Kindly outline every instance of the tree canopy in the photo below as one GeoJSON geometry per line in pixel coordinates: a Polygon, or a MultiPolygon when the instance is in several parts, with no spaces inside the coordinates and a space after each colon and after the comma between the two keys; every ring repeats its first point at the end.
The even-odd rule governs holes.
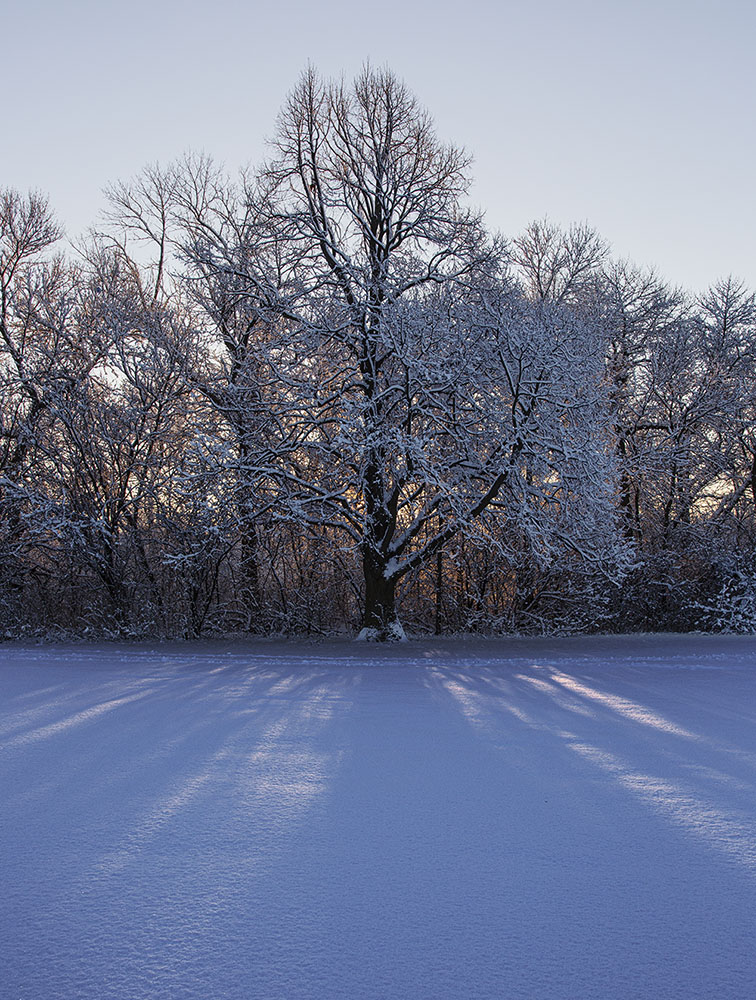
{"type": "Polygon", "coordinates": [[[653,273],[612,258],[607,242],[585,223],[565,229],[541,219],[510,239],[492,233],[467,203],[471,161],[464,151],[439,139],[430,115],[392,72],[366,67],[352,84],[328,81],[308,69],[283,104],[266,163],[233,179],[207,157],[188,156],[111,185],[102,222],[73,252],[62,253],[59,228],[43,195],[0,191],[0,619],[7,635],[37,630],[126,635],[354,630],[367,639],[401,638],[405,631],[750,628],[756,507],[755,296],[734,278],[719,279],[697,300],[670,287],[653,273]]]}

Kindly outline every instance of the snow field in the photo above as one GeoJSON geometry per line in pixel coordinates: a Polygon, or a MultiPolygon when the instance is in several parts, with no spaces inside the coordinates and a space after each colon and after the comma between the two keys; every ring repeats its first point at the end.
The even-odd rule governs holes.
{"type": "Polygon", "coordinates": [[[376,1000],[654,998],[753,1000],[756,987],[756,639],[700,636],[482,641],[415,641],[398,648],[263,642],[232,645],[2,647],[0,660],[0,998],[128,1000],[230,998],[241,1000],[376,1000]]]}

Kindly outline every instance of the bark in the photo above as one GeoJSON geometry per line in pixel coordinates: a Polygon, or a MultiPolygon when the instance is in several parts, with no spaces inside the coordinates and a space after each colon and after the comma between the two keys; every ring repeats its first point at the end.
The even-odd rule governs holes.
{"type": "Polygon", "coordinates": [[[237,514],[239,521],[240,563],[240,576],[239,597],[247,631],[254,633],[263,630],[260,620],[261,600],[257,528],[255,515],[257,504],[253,488],[246,479],[249,473],[249,467],[254,462],[256,440],[254,429],[245,423],[245,418],[241,417],[236,425],[239,438],[240,462],[240,479],[237,496],[237,514]]]}
{"type": "Polygon", "coordinates": [[[442,631],[443,597],[443,585],[444,581],[443,566],[443,552],[439,549],[436,555],[436,583],[435,606],[435,614],[434,633],[439,636],[442,631]]]}
{"type": "Polygon", "coordinates": [[[397,577],[387,576],[385,560],[373,550],[365,549],[363,553],[363,567],[365,591],[365,602],[361,632],[359,638],[370,641],[393,641],[405,639],[404,633],[396,613],[396,593],[397,577]]]}
{"type": "Polygon", "coordinates": [[[245,617],[247,621],[247,631],[256,632],[261,630],[261,624],[259,620],[259,614],[261,603],[257,549],[258,545],[256,528],[248,513],[243,519],[240,531],[240,599],[245,617]]]}

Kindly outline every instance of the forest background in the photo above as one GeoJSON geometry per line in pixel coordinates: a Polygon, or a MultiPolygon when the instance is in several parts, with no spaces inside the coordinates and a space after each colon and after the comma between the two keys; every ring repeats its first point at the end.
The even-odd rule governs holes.
{"type": "Polygon", "coordinates": [[[6,634],[157,635],[358,631],[366,638],[398,638],[405,630],[503,632],[752,629],[754,604],[754,515],[756,511],[756,306],[746,285],[727,277],[696,297],[670,286],[654,272],[612,258],[606,241],[585,223],[563,228],[541,219],[510,239],[488,231],[481,214],[469,207],[470,162],[463,150],[439,141],[431,118],[395,74],[367,66],[353,83],[327,81],[308,69],[281,110],[266,163],[232,178],[208,156],[189,156],[110,187],[106,217],[68,252],[59,251],[60,231],[45,197],[6,189],[0,197],[0,625],[6,634]]]}

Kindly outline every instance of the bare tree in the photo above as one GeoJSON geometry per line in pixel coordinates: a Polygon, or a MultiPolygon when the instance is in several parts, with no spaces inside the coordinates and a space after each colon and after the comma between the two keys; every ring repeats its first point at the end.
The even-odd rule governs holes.
{"type": "MultiPolygon", "coordinates": [[[[517,520],[547,560],[553,550],[546,531],[535,529],[538,509],[551,509],[563,538],[582,548],[568,513],[576,493],[569,469],[578,453],[567,447],[566,426],[588,428],[597,406],[596,353],[576,382],[571,380],[593,349],[558,302],[528,307],[500,272],[506,261],[501,246],[488,240],[480,218],[461,205],[468,184],[466,155],[437,141],[429,116],[392,74],[367,68],[351,87],[323,83],[313,70],[305,75],[283,108],[268,171],[271,210],[283,254],[296,253],[291,279],[300,293],[290,311],[290,350],[278,356],[287,407],[287,434],[298,446],[278,455],[290,517],[330,527],[360,554],[363,578],[362,636],[382,639],[402,635],[397,613],[397,587],[409,575],[431,562],[460,532],[485,531],[486,517],[517,520]],[[539,443],[549,457],[539,464],[535,454],[539,443]]],[[[582,452],[602,468],[601,444],[586,431],[592,445],[582,452]]],[[[611,535],[611,512],[604,509],[605,526],[611,535]]]]}
{"type": "Polygon", "coordinates": [[[564,304],[575,301],[590,287],[600,268],[608,259],[609,246],[594,230],[585,224],[573,225],[565,230],[547,220],[533,221],[511,244],[511,260],[523,282],[526,292],[531,298],[564,304]]]}
{"type": "Polygon", "coordinates": [[[45,383],[55,352],[43,324],[35,323],[35,317],[55,299],[64,277],[61,262],[48,267],[49,252],[62,233],[54,220],[46,199],[34,192],[25,197],[12,190],[1,190],[0,195],[0,358],[4,396],[0,436],[2,468],[5,476],[13,478],[24,464],[33,436],[33,429],[46,408],[45,383]]]}
{"type": "MultiPolygon", "coordinates": [[[[319,359],[311,370],[320,387],[311,395],[321,445],[335,451],[334,442],[342,439],[351,473],[326,489],[310,480],[299,503],[329,504],[329,515],[360,548],[364,580],[363,635],[383,637],[400,632],[395,609],[396,575],[391,547],[399,529],[400,496],[411,487],[411,471],[397,452],[397,428],[412,425],[414,401],[406,386],[407,366],[398,364],[395,343],[398,303],[424,288],[457,280],[489,267],[493,259],[479,217],[460,205],[468,184],[466,154],[437,140],[430,118],[396,76],[367,68],[351,87],[323,83],[314,71],[306,73],[283,107],[274,144],[276,158],[267,171],[276,203],[281,239],[298,255],[297,276],[305,292],[306,307],[300,311],[298,329],[304,355],[319,359]]],[[[301,470],[290,469],[290,482],[302,484],[301,470]]]]}

